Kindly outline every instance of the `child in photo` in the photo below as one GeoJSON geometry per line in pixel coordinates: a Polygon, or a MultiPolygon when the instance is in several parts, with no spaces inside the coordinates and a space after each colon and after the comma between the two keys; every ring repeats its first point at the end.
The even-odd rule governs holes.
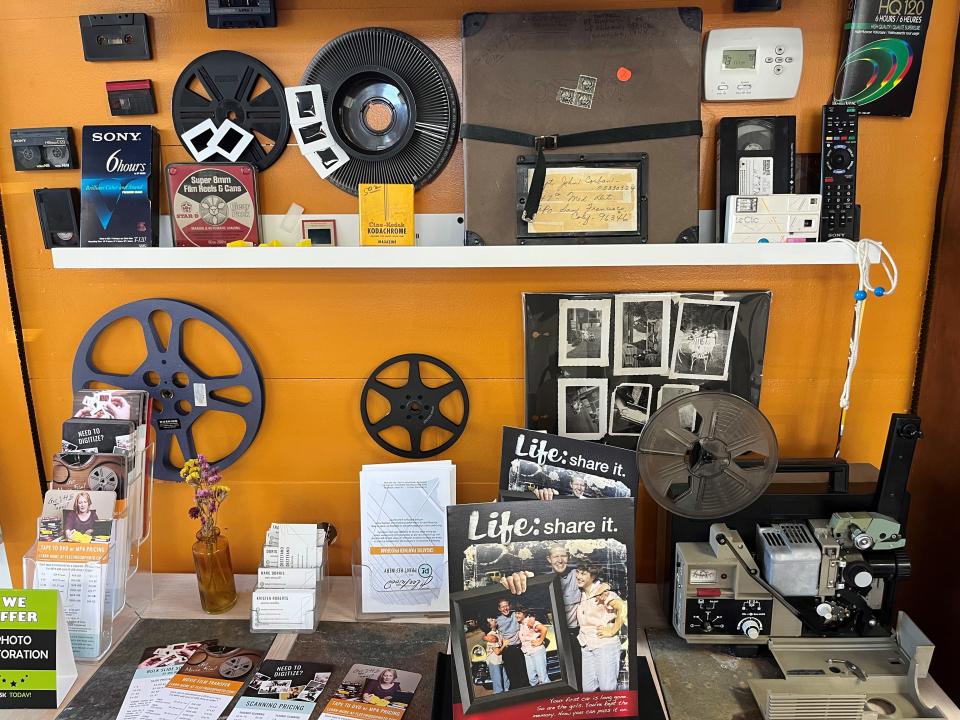
{"type": "Polygon", "coordinates": [[[522,607],[515,610],[515,615],[520,626],[519,634],[522,652],[523,652],[528,676],[529,684],[533,686],[550,682],[547,671],[545,639],[547,634],[547,627],[537,621],[533,613],[522,607]]]}
{"type": "Polygon", "coordinates": [[[493,693],[501,693],[510,690],[510,682],[504,667],[501,655],[506,646],[503,636],[498,629],[496,617],[487,618],[488,628],[487,634],[483,638],[486,643],[486,660],[493,688],[493,693]]]}
{"type": "Polygon", "coordinates": [[[601,569],[597,566],[579,566],[576,571],[577,584],[581,591],[581,599],[577,609],[579,630],[578,640],[582,650],[582,692],[612,691],[617,689],[620,663],[620,631],[627,619],[627,603],[601,581],[601,569]]]}

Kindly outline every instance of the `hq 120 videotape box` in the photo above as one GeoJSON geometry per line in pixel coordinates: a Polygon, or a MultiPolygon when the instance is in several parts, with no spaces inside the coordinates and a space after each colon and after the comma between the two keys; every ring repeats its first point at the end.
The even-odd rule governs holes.
{"type": "Polygon", "coordinates": [[[158,132],[151,125],[84,126],[82,139],[81,207],[80,247],[154,247],[159,245],[159,187],[161,170],[158,132]]]}

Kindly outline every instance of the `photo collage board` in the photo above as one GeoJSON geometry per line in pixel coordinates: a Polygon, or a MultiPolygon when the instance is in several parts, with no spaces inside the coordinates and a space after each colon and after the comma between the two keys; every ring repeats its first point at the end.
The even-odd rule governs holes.
{"type": "Polygon", "coordinates": [[[730,392],[758,405],[771,297],[770,291],[702,292],[631,292],[609,293],[524,293],[526,427],[576,439],[603,441],[623,447],[635,447],[640,433],[655,410],[674,398],[692,392],[711,390],[730,392]]]}

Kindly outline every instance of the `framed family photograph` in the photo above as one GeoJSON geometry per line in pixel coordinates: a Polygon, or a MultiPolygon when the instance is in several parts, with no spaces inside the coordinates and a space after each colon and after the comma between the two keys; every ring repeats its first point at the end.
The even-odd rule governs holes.
{"type": "Polygon", "coordinates": [[[606,378],[599,379],[587,378],[563,378],[558,381],[558,417],[559,435],[584,440],[601,440],[606,432],[608,382],[606,378]]]}
{"type": "Polygon", "coordinates": [[[610,299],[589,300],[561,299],[559,305],[559,351],[558,366],[603,367],[609,366],[609,351],[611,304],[610,299]]]}
{"type": "Polygon", "coordinates": [[[454,669],[453,694],[454,712],[481,720],[500,720],[508,707],[512,717],[569,717],[564,711],[582,710],[581,718],[612,718],[616,698],[637,688],[636,608],[631,599],[635,581],[634,529],[636,508],[634,498],[610,497],[550,502],[508,502],[459,505],[447,507],[447,526],[450,563],[451,639],[454,669]]]}
{"type": "Polygon", "coordinates": [[[676,379],[727,380],[736,321],[740,303],[735,301],[680,298],[678,316],[669,378],[676,379]]]}
{"type": "Polygon", "coordinates": [[[612,394],[609,427],[609,435],[639,435],[643,428],[650,419],[653,385],[643,383],[622,383],[615,388],[612,394]]]}
{"type": "Polygon", "coordinates": [[[638,294],[616,295],[615,300],[614,327],[614,375],[667,375],[669,367],[670,294],[638,294]]]}
{"type": "Polygon", "coordinates": [[[577,691],[579,683],[574,667],[560,579],[553,573],[528,580],[525,593],[519,601],[500,585],[451,594],[451,644],[465,714],[511,705],[517,702],[577,691]],[[526,683],[517,682],[517,672],[521,672],[526,683]]]}

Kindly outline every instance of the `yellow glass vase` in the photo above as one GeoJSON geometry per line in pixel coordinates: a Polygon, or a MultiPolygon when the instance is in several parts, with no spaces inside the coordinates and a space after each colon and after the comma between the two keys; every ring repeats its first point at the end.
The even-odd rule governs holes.
{"type": "Polygon", "coordinates": [[[219,614],[229,610],[238,602],[228,540],[215,527],[213,536],[205,537],[198,532],[192,550],[202,609],[209,614],[219,614]]]}

